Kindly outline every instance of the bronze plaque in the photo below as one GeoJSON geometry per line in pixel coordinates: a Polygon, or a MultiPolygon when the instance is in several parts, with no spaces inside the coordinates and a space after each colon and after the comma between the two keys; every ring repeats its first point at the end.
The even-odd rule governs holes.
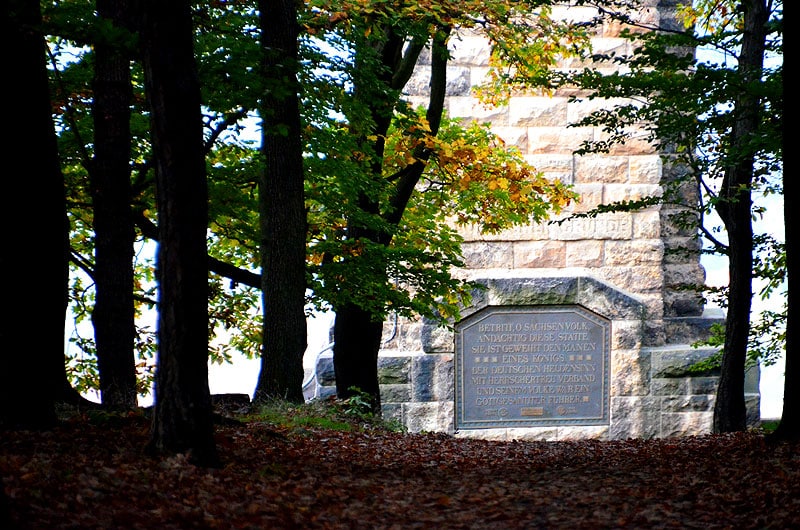
{"type": "Polygon", "coordinates": [[[579,306],[543,306],[515,307],[488,307],[464,319],[456,325],[455,386],[456,429],[574,425],[600,425],[609,423],[608,396],[610,333],[610,321],[579,306]]]}

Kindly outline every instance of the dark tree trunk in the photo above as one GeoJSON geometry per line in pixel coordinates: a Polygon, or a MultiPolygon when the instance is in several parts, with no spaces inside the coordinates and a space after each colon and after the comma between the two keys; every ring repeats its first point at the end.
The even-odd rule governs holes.
{"type": "Polygon", "coordinates": [[[373,315],[354,305],[350,304],[337,308],[334,324],[333,361],[336,380],[337,398],[346,399],[362,392],[368,394],[372,412],[376,414],[381,414],[381,399],[377,366],[383,327],[382,321],[375,321],[373,315]]]}
{"type": "Polygon", "coordinates": [[[8,530],[12,530],[17,528],[12,519],[8,502],[8,498],[3,487],[0,487],[0,528],[8,530]]]}
{"type": "Polygon", "coordinates": [[[254,398],[258,401],[276,398],[303,403],[303,357],[307,343],[307,327],[305,313],[306,278],[305,274],[306,230],[303,163],[299,103],[299,86],[296,75],[298,67],[298,31],[296,4],[290,0],[259,0],[264,65],[263,72],[266,88],[262,102],[262,147],[265,158],[265,169],[259,184],[263,313],[263,345],[260,374],[254,398]]]}
{"type": "Polygon", "coordinates": [[[745,88],[735,103],[735,120],[731,138],[732,152],[730,164],[724,175],[721,190],[722,199],[717,205],[717,210],[726,228],[729,245],[729,288],[724,351],[714,413],[714,433],[746,430],[747,426],[744,393],[745,363],[747,352],[752,295],[753,241],[751,188],[754,169],[754,155],[751,148],[747,148],[751,136],[758,128],[760,117],[760,102],[757,94],[748,92],[748,82],[756,82],[761,78],[765,46],[767,13],[764,0],[747,0],[741,4],[745,11],[744,20],[745,28],[738,68],[745,88]]]}
{"type": "MultiPolygon", "coordinates": [[[[96,300],[92,315],[97,353],[101,395],[103,404],[113,408],[134,408],[137,404],[134,345],[136,332],[133,293],[134,282],[133,265],[135,234],[131,205],[130,162],[131,143],[130,124],[130,107],[132,100],[132,91],[128,51],[119,43],[102,40],[95,45],[95,74],[93,87],[94,155],[90,171],[95,239],[95,280],[96,300]]],[[[120,28],[126,27],[129,14],[128,2],[112,0],[97,0],[98,15],[120,28]]]]}
{"type": "MultiPolygon", "coordinates": [[[[787,310],[783,408],[780,422],[772,438],[776,440],[800,441],[800,342],[800,335],[793,327],[800,318],[800,293],[798,285],[800,258],[797,239],[793,235],[793,230],[788,227],[797,227],[800,222],[800,209],[794,209],[795,200],[800,201],[800,190],[793,168],[798,167],[796,157],[792,157],[790,144],[787,133],[787,124],[794,125],[796,116],[794,110],[790,115],[786,113],[786,109],[794,109],[795,105],[787,105],[786,76],[783,80],[782,138],[783,154],[783,186],[786,265],[787,271],[787,310]]],[[[786,50],[794,49],[790,42],[797,42],[790,31],[783,34],[784,44],[784,72],[793,70],[791,59],[797,53],[789,51],[787,60],[786,50]]],[[[784,25],[786,18],[796,19],[795,15],[788,15],[796,9],[796,5],[789,2],[789,6],[784,6],[784,25]]]]}
{"type": "Polygon", "coordinates": [[[800,216],[794,208],[795,197],[800,202],[800,194],[798,184],[786,169],[797,165],[793,162],[786,164],[790,154],[788,143],[784,134],[783,168],[785,224],[785,244],[787,275],[787,312],[785,346],[784,392],[781,418],[778,427],[771,437],[775,440],[792,441],[800,441],[800,358],[798,342],[800,335],[792,326],[800,319],[800,299],[800,293],[796,286],[800,257],[791,226],[798,226],[800,216]]]}
{"type": "Polygon", "coordinates": [[[56,137],[52,117],[46,65],[45,37],[40,33],[41,15],[39,2],[34,0],[12,0],[3,4],[2,13],[4,49],[14,51],[7,56],[9,72],[14,72],[14,101],[8,108],[8,119],[17,129],[5,138],[7,152],[24,161],[23,171],[6,173],[4,195],[8,201],[26,205],[19,213],[19,227],[6,233],[0,260],[3,277],[6,281],[7,310],[0,326],[0,342],[3,352],[0,373],[0,427],[48,427],[56,423],[55,406],[65,380],[64,357],[64,337],[67,300],[69,246],[64,181],[60,168],[56,137]],[[24,262],[42,268],[34,281],[12,261],[12,257],[24,257],[24,262]]]}
{"type": "Polygon", "coordinates": [[[206,234],[208,218],[207,205],[207,187],[202,132],[200,91],[193,51],[193,31],[189,3],[179,1],[163,3],[155,0],[145,0],[141,34],[146,93],[150,104],[153,148],[155,162],[159,235],[158,261],[159,307],[158,335],[159,345],[156,373],[154,410],[149,450],[163,454],[188,453],[192,462],[205,466],[218,465],[218,457],[213,435],[212,412],[208,380],[208,292],[206,234]]]}

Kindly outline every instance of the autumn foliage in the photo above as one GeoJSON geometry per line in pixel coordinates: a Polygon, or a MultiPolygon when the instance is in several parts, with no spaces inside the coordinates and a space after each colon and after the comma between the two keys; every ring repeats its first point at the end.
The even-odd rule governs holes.
{"type": "Polygon", "coordinates": [[[536,442],[475,440],[434,433],[408,434],[357,422],[324,427],[311,423],[289,426],[266,419],[226,420],[217,426],[216,437],[223,463],[221,468],[206,469],[193,466],[182,456],[153,460],[142,455],[150,421],[141,413],[119,416],[73,416],[53,431],[5,432],[0,443],[0,472],[13,519],[19,529],[132,528],[386,529],[433,528],[481,529],[562,528],[701,528],[705,529],[796,528],[800,525],[800,456],[793,445],[772,445],[761,431],[653,440],[536,442]]]}

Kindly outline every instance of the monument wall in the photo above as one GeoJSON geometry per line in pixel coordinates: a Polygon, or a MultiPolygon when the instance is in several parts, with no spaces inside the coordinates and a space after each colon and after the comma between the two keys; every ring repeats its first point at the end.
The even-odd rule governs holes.
{"type": "MultiPolygon", "coordinates": [[[[392,319],[385,323],[379,367],[384,417],[400,420],[411,432],[434,431],[491,439],[646,438],[710,433],[717,379],[715,374],[691,375],[686,367],[715,352],[709,348],[692,348],[691,343],[707,336],[711,324],[722,321],[722,314],[705,311],[702,297],[689,287],[706,281],[696,233],[671,222],[676,210],[663,204],[642,210],[519,227],[488,236],[471,227],[461,229],[466,267],[455,274],[482,283],[487,289],[475,293],[475,303],[450,330],[422,320],[392,319]],[[604,337],[590,340],[538,337],[539,351],[530,332],[526,337],[481,337],[472,321],[500,326],[539,328],[566,326],[565,315],[604,337]],[[496,379],[497,384],[481,383],[479,365],[487,370],[525,372],[529,379],[496,379]],[[595,380],[572,380],[563,373],[567,369],[593,371],[595,380]],[[582,347],[593,349],[590,360],[568,357],[582,347]],[[494,406],[513,395],[521,408],[494,406]],[[480,352],[481,346],[507,347],[507,351],[480,352]]],[[[446,108],[451,117],[487,122],[509,144],[517,147],[531,164],[551,178],[570,183],[582,198],[556,219],[593,209],[596,205],[657,195],[676,175],[668,160],[635,135],[606,155],[574,155],[583,141],[603,138],[601,129],[567,127],[608,101],[570,101],[571,93],[515,96],[506,107],[485,108],[469,92],[487,73],[489,49],[481,35],[466,33],[452,40],[446,108]]],[[[312,396],[336,393],[330,351],[318,357],[312,396]]],[[[602,26],[593,39],[594,50],[626,53],[630,44],[619,36],[619,25],[602,26]]],[[[412,103],[425,103],[428,75],[423,63],[409,84],[408,97],[412,103]]],[[[759,421],[758,371],[748,373],[747,400],[750,423],[759,421]]],[[[641,15],[655,22],[672,13],[655,2],[641,15]]],[[[568,16],[579,19],[595,15],[590,9],[573,7],[568,16]]]]}

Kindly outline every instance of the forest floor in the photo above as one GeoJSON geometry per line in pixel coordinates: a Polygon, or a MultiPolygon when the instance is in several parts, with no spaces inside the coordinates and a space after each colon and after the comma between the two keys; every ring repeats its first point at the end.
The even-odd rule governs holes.
{"type": "Polygon", "coordinates": [[[251,416],[218,424],[215,436],[222,464],[217,469],[192,466],[183,455],[158,459],[144,456],[150,422],[142,412],[119,415],[85,413],[68,417],[55,430],[0,432],[0,472],[12,521],[19,529],[423,529],[582,529],[615,528],[783,529],[800,528],[800,446],[771,443],[762,431],[670,439],[613,441],[503,442],[468,439],[433,433],[409,434],[358,421],[276,421],[268,416],[251,416]]]}

